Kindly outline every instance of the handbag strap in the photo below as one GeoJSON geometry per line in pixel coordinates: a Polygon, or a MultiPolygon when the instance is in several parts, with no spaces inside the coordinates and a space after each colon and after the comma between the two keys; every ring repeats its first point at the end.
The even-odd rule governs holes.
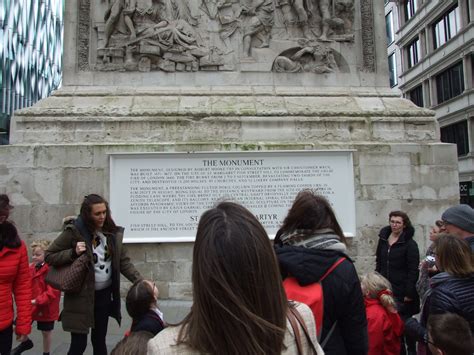
{"type": "Polygon", "coordinates": [[[287,317],[293,330],[295,338],[297,349],[297,354],[299,355],[303,355],[303,352],[299,328],[297,324],[298,322],[295,316],[292,312],[291,310],[292,306],[289,306],[287,314],[287,317]]]}
{"type": "MultiPolygon", "coordinates": [[[[289,312],[296,320],[300,325],[303,330],[303,334],[304,333],[308,343],[310,346],[314,354],[318,354],[318,352],[310,335],[305,322],[303,318],[295,306],[291,305],[289,305],[289,312]]],[[[292,326],[294,329],[293,325],[292,326]]]]}

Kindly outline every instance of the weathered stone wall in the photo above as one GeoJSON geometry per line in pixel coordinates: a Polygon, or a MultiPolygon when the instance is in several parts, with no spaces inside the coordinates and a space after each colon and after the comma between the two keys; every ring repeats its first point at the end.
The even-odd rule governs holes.
{"type": "MultiPolygon", "coordinates": [[[[408,213],[416,229],[415,236],[421,251],[425,250],[429,227],[445,208],[458,202],[458,182],[455,146],[439,143],[437,124],[431,111],[418,108],[388,91],[335,89],[328,91],[288,88],[203,88],[199,90],[122,88],[117,90],[95,88],[94,92],[80,87],[67,87],[34,107],[17,113],[14,120],[13,145],[0,147],[0,192],[8,192],[16,206],[12,216],[27,242],[37,237],[55,238],[61,226],[63,216],[76,214],[84,195],[93,192],[108,196],[109,184],[109,167],[108,154],[120,152],[170,152],[205,151],[353,149],[357,224],[357,236],[350,240],[350,251],[360,272],[373,270],[378,230],[386,224],[390,210],[401,209],[408,213]]],[[[191,298],[191,275],[192,243],[129,244],[130,255],[144,276],[157,281],[163,298],[187,300],[191,298]]]]}
{"type": "MultiPolygon", "coordinates": [[[[416,107],[387,89],[388,79],[383,2],[371,0],[342,1],[335,4],[353,5],[354,20],[349,29],[354,36],[353,40],[340,42],[334,31],[327,39],[320,33],[290,32],[290,42],[274,33],[268,48],[256,48],[254,40],[251,50],[254,62],[235,56],[235,71],[164,72],[150,67],[149,73],[136,68],[109,67],[107,59],[116,52],[116,44],[125,43],[137,61],[136,46],[119,40],[117,33],[111,33],[111,41],[105,49],[99,44],[105,40],[102,25],[105,3],[92,0],[72,0],[66,2],[64,44],[64,87],[51,97],[31,108],[16,113],[12,121],[11,146],[0,146],[0,192],[8,193],[16,207],[12,215],[26,241],[41,237],[53,239],[59,233],[63,216],[76,214],[84,195],[93,192],[109,196],[109,154],[121,152],[198,152],[260,150],[310,150],[353,149],[356,204],[357,236],[350,240],[350,251],[360,272],[373,270],[378,230],[387,223],[388,213],[396,208],[406,211],[412,219],[421,251],[425,250],[429,227],[445,208],[458,202],[458,178],[455,146],[439,143],[438,127],[432,111],[416,107]],[[271,49],[280,48],[282,39],[293,50],[314,52],[307,60],[317,66],[303,66],[296,72],[276,72],[269,69],[277,58],[260,55],[271,49]],[[331,54],[339,70],[328,71],[331,54]],[[100,58],[105,59],[101,68],[95,65],[100,58]],[[301,45],[301,33],[307,38],[301,45]]],[[[157,281],[162,297],[183,300],[191,299],[191,273],[192,243],[129,244],[131,257],[144,276],[157,281]]],[[[240,29],[235,35],[239,44],[245,35],[240,29]]],[[[294,53],[278,52],[290,60],[294,53]]],[[[235,8],[240,1],[230,0],[235,8]]],[[[183,0],[180,4],[197,5],[183,0]]]]}

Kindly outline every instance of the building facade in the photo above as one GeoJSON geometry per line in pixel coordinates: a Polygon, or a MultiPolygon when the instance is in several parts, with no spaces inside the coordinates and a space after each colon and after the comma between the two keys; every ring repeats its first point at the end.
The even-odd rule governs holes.
{"type": "Polygon", "coordinates": [[[0,144],[8,144],[9,138],[10,117],[15,110],[30,106],[39,100],[48,96],[55,89],[60,86],[62,74],[63,5],[63,0],[45,0],[41,1],[21,0],[13,0],[11,1],[0,1],[0,136],[0,144]]]}
{"type": "Polygon", "coordinates": [[[473,83],[474,63],[474,0],[454,0],[446,1],[424,0],[409,0],[389,1],[385,0],[385,17],[387,32],[387,50],[390,74],[390,86],[401,91],[403,96],[413,101],[416,105],[434,110],[440,127],[441,141],[457,144],[461,202],[469,204],[474,207],[474,97],[473,83]]]}

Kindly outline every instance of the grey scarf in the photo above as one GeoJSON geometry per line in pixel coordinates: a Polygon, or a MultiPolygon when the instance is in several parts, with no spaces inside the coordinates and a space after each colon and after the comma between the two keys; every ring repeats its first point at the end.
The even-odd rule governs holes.
{"type": "Polygon", "coordinates": [[[323,249],[340,251],[346,253],[347,248],[345,244],[340,241],[340,238],[332,229],[326,228],[312,232],[308,230],[297,230],[281,235],[280,239],[283,244],[288,245],[297,246],[301,246],[310,249],[323,249]]]}

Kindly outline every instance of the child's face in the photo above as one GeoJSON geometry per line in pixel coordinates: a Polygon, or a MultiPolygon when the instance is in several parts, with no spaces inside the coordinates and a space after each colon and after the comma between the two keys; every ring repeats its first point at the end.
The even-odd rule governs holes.
{"type": "Polygon", "coordinates": [[[155,284],[154,282],[147,280],[144,281],[147,282],[150,286],[152,288],[155,300],[158,300],[159,293],[158,289],[155,284]]]}
{"type": "Polygon", "coordinates": [[[36,264],[44,262],[44,254],[45,254],[43,249],[39,247],[33,248],[32,261],[36,264]]]}

